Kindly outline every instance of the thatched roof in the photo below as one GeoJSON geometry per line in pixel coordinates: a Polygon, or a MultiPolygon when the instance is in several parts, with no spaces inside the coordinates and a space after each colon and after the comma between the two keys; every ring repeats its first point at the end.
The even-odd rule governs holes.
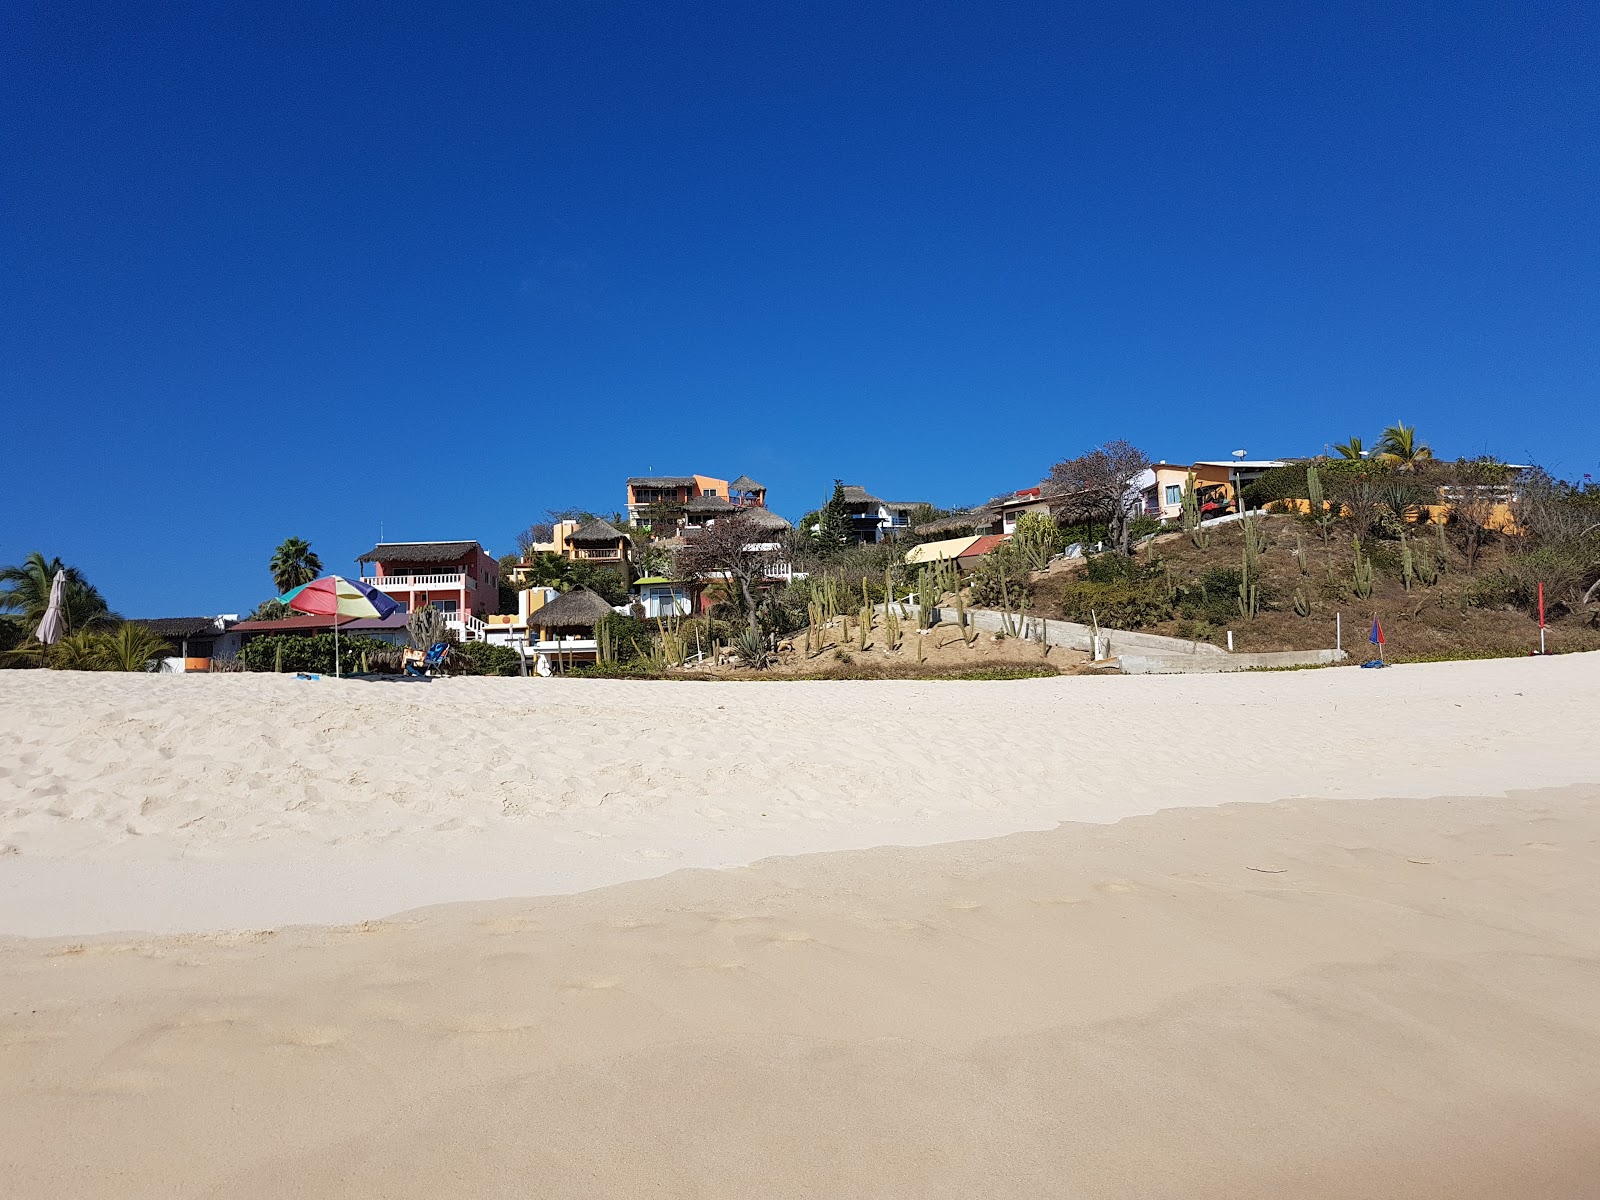
{"type": "Polygon", "coordinates": [[[480,547],[478,542],[470,541],[382,543],[357,559],[359,563],[378,562],[415,563],[444,563],[457,561],[480,547]]]}
{"type": "Polygon", "coordinates": [[[613,612],[613,608],[601,596],[589,589],[579,586],[563,594],[530,615],[531,622],[543,627],[562,628],[582,627],[593,628],[600,617],[613,612]]]}
{"type": "Polygon", "coordinates": [[[201,634],[216,636],[222,632],[216,617],[175,617],[168,618],[131,619],[128,623],[143,627],[156,636],[168,639],[191,638],[201,634]]]}
{"type": "Polygon", "coordinates": [[[995,512],[986,505],[914,526],[912,531],[919,536],[927,536],[948,533],[989,526],[995,518],[995,512]]]}
{"type": "Polygon", "coordinates": [[[860,485],[842,485],[841,491],[844,502],[851,504],[870,504],[874,505],[883,503],[878,498],[870,494],[860,485]]]}
{"type": "Polygon", "coordinates": [[[568,542],[597,542],[610,543],[628,536],[604,519],[594,518],[585,522],[567,536],[568,542]]]}
{"type": "Polygon", "coordinates": [[[747,475],[742,474],[729,484],[730,489],[749,492],[758,491],[766,491],[765,485],[759,484],[747,475]]]}
{"type": "Polygon", "coordinates": [[[791,523],[780,515],[768,509],[760,507],[748,507],[737,510],[746,515],[754,526],[765,529],[787,529],[791,527],[791,523]]]}
{"type": "Polygon", "coordinates": [[[687,512],[696,513],[718,513],[726,511],[731,511],[733,507],[726,500],[719,496],[706,494],[696,497],[687,502],[684,507],[687,512]]]}
{"type": "Polygon", "coordinates": [[[694,477],[630,477],[625,481],[629,486],[636,487],[664,488],[687,487],[693,487],[695,483],[694,477]]]}

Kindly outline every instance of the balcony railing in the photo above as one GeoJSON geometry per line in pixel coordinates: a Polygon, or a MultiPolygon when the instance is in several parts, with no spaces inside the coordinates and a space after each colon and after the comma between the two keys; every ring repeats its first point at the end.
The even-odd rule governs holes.
{"type": "Polygon", "coordinates": [[[441,587],[460,587],[464,585],[471,589],[476,589],[476,581],[462,573],[416,575],[410,574],[387,574],[381,577],[373,576],[363,576],[362,583],[381,589],[407,589],[441,587]]]}

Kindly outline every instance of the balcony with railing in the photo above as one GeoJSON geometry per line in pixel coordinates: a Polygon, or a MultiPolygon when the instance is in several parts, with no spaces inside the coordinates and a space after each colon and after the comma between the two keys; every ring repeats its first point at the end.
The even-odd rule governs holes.
{"type": "Polygon", "coordinates": [[[381,577],[375,575],[362,577],[361,582],[381,590],[408,590],[436,588],[460,588],[464,586],[470,590],[475,590],[478,584],[470,575],[457,573],[418,574],[386,574],[381,577]]]}

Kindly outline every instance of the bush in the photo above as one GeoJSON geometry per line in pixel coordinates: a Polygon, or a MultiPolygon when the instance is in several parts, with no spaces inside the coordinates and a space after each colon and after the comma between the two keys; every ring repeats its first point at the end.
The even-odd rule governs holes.
{"type": "Polygon", "coordinates": [[[597,593],[611,606],[627,603],[629,598],[627,582],[621,572],[613,568],[578,559],[569,563],[566,575],[571,584],[584,586],[597,593]]]}
{"type": "Polygon", "coordinates": [[[1028,568],[1009,549],[1008,545],[1003,544],[994,551],[982,557],[970,578],[969,588],[972,605],[980,607],[998,607],[1007,601],[1012,609],[1020,607],[1025,599],[1031,599],[1028,568]]]}
{"type": "Polygon", "coordinates": [[[515,676],[521,674],[520,655],[516,649],[508,646],[495,645],[482,641],[472,641],[452,646],[449,658],[451,667],[466,675],[475,676],[515,676]]]}
{"type": "Polygon", "coordinates": [[[1136,542],[1159,532],[1167,527],[1161,519],[1155,516],[1147,514],[1140,514],[1131,520],[1129,526],[1130,542],[1136,542]]]}
{"type": "Polygon", "coordinates": [[[1177,610],[1184,619],[1197,625],[1226,624],[1238,618],[1238,590],[1243,576],[1239,567],[1210,567],[1195,583],[1182,589],[1177,604],[1177,610]]]}
{"type": "MultiPolygon", "coordinates": [[[[276,668],[280,646],[282,651],[281,668],[286,672],[334,673],[333,637],[330,632],[312,635],[269,635],[253,639],[241,649],[237,659],[248,671],[273,672],[276,668]]],[[[385,665],[399,660],[395,646],[377,639],[360,636],[340,636],[339,641],[339,656],[342,673],[355,674],[361,670],[363,652],[367,655],[369,666],[375,666],[374,659],[385,665]]]]}
{"type": "Polygon", "coordinates": [[[598,641],[602,638],[602,630],[609,641],[614,662],[618,664],[626,664],[650,657],[658,631],[656,623],[647,619],[616,613],[602,615],[596,625],[595,634],[598,641]]]}
{"type": "Polygon", "coordinates": [[[1067,584],[1058,595],[1063,619],[1085,624],[1096,621],[1104,628],[1137,629],[1160,623],[1172,617],[1172,607],[1163,582],[1152,579],[1136,581],[1123,578],[1102,582],[1088,580],[1067,584]]]}

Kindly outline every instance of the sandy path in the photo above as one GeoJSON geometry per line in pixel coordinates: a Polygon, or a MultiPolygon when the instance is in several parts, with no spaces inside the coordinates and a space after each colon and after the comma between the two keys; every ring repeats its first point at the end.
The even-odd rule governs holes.
{"type": "Polygon", "coordinates": [[[169,931],[354,921],[439,902],[573,891],[688,867],[746,863],[771,855],[886,845],[921,845],[1049,828],[1063,821],[1109,822],[1171,806],[1294,798],[1479,794],[1600,781],[1600,655],[1397,668],[1181,678],[1069,678],[996,683],[910,682],[719,684],[578,681],[462,680],[415,687],[255,676],[155,677],[0,671],[0,933],[41,934],[139,929],[169,931]]]}
{"type": "Polygon", "coordinates": [[[979,842],[780,859],[727,872],[686,872],[574,896],[445,907],[363,926],[263,934],[0,942],[0,1196],[213,1198],[660,1197],[731,1200],[1137,1197],[1143,1200],[1591,1197],[1600,1157],[1600,788],[1476,800],[1304,801],[1194,809],[979,842]]]}

